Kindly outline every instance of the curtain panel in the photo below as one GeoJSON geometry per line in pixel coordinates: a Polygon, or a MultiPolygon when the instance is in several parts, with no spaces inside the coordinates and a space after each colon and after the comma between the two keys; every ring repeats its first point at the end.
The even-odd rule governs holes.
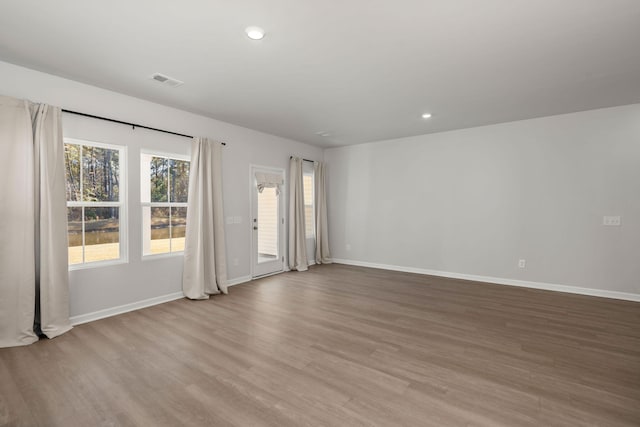
{"type": "Polygon", "coordinates": [[[40,332],[51,339],[71,329],[69,313],[68,248],[64,156],[60,108],[8,97],[0,96],[0,169],[5,174],[6,185],[0,186],[0,295],[0,347],[26,345],[37,341],[40,332]]]}
{"type": "Polygon", "coordinates": [[[326,166],[324,162],[314,162],[315,202],[315,218],[316,232],[315,260],[316,264],[328,264],[332,262],[329,250],[327,215],[326,190],[326,166]]]}
{"type": "Polygon", "coordinates": [[[184,295],[191,299],[208,299],[209,295],[222,293],[227,294],[227,275],[222,187],[222,147],[221,143],[204,138],[194,138],[191,147],[191,161],[189,179],[189,189],[183,275],[182,283],[184,295]]]}
{"type": "Polygon", "coordinates": [[[289,266],[291,270],[306,271],[308,268],[306,245],[305,224],[304,198],[303,183],[303,160],[300,158],[291,157],[290,162],[289,211],[289,266]]]}

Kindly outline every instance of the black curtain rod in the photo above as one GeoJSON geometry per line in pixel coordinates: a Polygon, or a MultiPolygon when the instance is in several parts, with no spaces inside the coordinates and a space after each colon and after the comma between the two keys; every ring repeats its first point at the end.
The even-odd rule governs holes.
{"type": "MultiPolygon", "coordinates": [[[[307,162],[316,163],[312,160],[304,159],[304,158],[302,160],[307,162]]],[[[291,159],[295,156],[290,156],[290,160],[291,159]]]]}
{"type": "MultiPolygon", "coordinates": [[[[193,138],[193,136],[156,128],[146,126],[122,121],[89,114],[74,111],[70,110],[62,109],[63,112],[67,113],[100,120],[131,126],[135,129],[136,128],[141,128],[155,131],[170,134],[187,138],[193,138]]],[[[226,145],[226,143],[222,141],[221,145],[226,145]]]]}

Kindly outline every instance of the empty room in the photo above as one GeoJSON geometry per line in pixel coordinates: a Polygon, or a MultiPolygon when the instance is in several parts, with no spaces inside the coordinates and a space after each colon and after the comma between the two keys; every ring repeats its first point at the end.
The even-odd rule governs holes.
{"type": "Polygon", "coordinates": [[[358,0],[180,1],[9,0],[0,2],[0,169],[5,175],[0,190],[0,426],[640,426],[640,2],[635,0],[358,0]]]}

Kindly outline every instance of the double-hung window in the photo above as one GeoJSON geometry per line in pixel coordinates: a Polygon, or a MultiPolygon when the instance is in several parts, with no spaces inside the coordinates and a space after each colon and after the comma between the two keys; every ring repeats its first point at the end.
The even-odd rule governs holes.
{"type": "Polygon", "coordinates": [[[143,255],[167,254],[184,251],[187,209],[190,163],[188,157],[170,154],[150,153],[142,152],[141,157],[141,191],[142,215],[143,255]]]}
{"type": "Polygon", "coordinates": [[[79,140],[65,139],[65,166],[69,248],[68,246],[69,265],[75,266],[92,263],[122,260],[126,260],[126,238],[123,225],[125,216],[124,193],[125,147],[79,140]]]}

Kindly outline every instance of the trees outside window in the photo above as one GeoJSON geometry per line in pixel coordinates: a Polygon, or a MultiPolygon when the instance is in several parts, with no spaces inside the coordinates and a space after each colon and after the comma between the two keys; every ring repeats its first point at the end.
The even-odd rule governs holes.
{"type": "Polygon", "coordinates": [[[124,197],[121,183],[123,179],[124,147],[85,141],[65,139],[65,162],[69,249],[69,265],[79,265],[104,261],[123,260],[124,232],[121,223],[124,212],[124,197]]]}
{"type": "Polygon", "coordinates": [[[143,255],[167,254],[184,251],[187,209],[190,161],[184,157],[176,155],[164,155],[156,153],[141,153],[141,191],[143,234],[143,255]]]}

